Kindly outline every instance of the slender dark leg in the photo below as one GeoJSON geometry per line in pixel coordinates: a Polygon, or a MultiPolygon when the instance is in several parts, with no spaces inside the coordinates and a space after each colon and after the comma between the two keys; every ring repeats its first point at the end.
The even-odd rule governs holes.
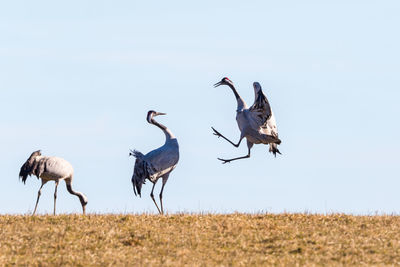
{"type": "Polygon", "coordinates": [[[47,181],[43,180],[42,179],[42,184],[38,192],[37,200],[36,203],[34,211],[32,215],[35,215],[37,208],[40,196],[41,196],[41,190],[44,185],[47,181]]]}
{"type": "Polygon", "coordinates": [[[221,137],[233,145],[233,146],[238,147],[239,147],[239,146],[241,142],[244,137],[240,137],[240,138],[237,144],[235,144],[231,141],[225,137],[215,129],[216,128],[211,127],[213,130],[214,131],[214,135],[217,135],[215,136],[221,137]]]}
{"type": "Polygon", "coordinates": [[[57,189],[59,182],[58,180],[55,181],[55,185],[54,200],[54,210],[53,214],[56,215],[56,203],[57,193],[57,189]]]}
{"type": "Polygon", "coordinates": [[[163,207],[162,197],[163,193],[164,187],[168,179],[169,175],[168,173],[166,176],[165,174],[163,178],[162,179],[162,187],[159,195],[161,206],[161,210],[162,214],[164,214],[163,207]]]}
{"type": "Polygon", "coordinates": [[[248,140],[247,142],[248,150],[248,154],[245,156],[235,158],[231,159],[224,159],[218,158],[218,160],[222,161],[223,164],[228,163],[232,161],[241,159],[250,158],[250,151],[253,145],[253,143],[250,143],[248,140]]]}
{"type": "Polygon", "coordinates": [[[154,190],[154,188],[156,184],[156,182],[154,182],[153,185],[152,190],[150,195],[158,210],[161,215],[161,211],[158,206],[155,200],[153,192],[154,190]]]}

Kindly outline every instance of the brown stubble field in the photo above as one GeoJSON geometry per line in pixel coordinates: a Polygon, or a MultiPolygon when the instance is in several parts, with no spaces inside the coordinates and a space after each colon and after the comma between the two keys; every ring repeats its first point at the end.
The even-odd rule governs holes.
{"type": "Polygon", "coordinates": [[[354,216],[338,214],[326,215],[294,214],[237,214],[228,215],[208,214],[138,215],[94,215],[22,216],[6,215],[0,216],[0,265],[58,266],[63,265],[88,266],[98,265],[105,266],[175,266],[179,265],[202,266],[246,266],[275,265],[298,266],[355,265],[400,265],[400,216],[354,216]]]}

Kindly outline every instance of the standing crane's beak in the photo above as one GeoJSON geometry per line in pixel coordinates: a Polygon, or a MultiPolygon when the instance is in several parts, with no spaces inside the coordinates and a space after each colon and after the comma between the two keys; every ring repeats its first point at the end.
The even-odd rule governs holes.
{"type": "Polygon", "coordinates": [[[214,88],[215,88],[223,84],[221,81],[219,82],[215,84],[214,83],[214,88]]]}
{"type": "Polygon", "coordinates": [[[166,113],[158,112],[155,113],[156,116],[161,115],[168,115],[166,113]]]}

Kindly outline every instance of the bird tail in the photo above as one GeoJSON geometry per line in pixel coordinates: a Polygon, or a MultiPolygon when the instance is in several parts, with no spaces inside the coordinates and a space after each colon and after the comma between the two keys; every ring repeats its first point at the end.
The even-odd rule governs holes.
{"type": "Polygon", "coordinates": [[[141,198],[141,190],[142,186],[145,182],[146,177],[148,177],[148,168],[147,163],[144,159],[144,154],[136,150],[131,150],[129,155],[135,157],[136,159],[135,163],[134,170],[131,181],[132,181],[133,189],[135,196],[139,195],[141,198]]]}
{"type": "Polygon", "coordinates": [[[279,154],[281,154],[281,153],[277,147],[279,145],[276,143],[270,143],[269,146],[270,146],[269,148],[269,152],[274,154],[275,158],[276,156],[277,152],[279,154]]]}
{"type": "Polygon", "coordinates": [[[133,156],[138,159],[142,159],[144,157],[143,153],[140,152],[136,150],[130,150],[129,156],[133,156]]]}
{"type": "Polygon", "coordinates": [[[136,173],[136,171],[135,170],[131,180],[133,186],[133,190],[136,197],[138,194],[140,198],[141,196],[141,190],[142,186],[145,182],[143,178],[136,173]]]}
{"type": "Polygon", "coordinates": [[[36,175],[39,179],[39,177],[43,172],[45,167],[44,165],[44,161],[35,161],[35,157],[40,156],[41,156],[41,152],[39,149],[38,151],[34,151],[20,169],[19,176],[20,179],[22,179],[22,182],[25,184],[27,177],[31,175],[36,175]]]}
{"type": "Polygon", "coordinates": [[[19,178],[23,180],[22,181],[25,185],[28,175],[31,175],[32,167],[31,165],[28,161],[24,163],[20,170],[19,174],[19,178]]]}

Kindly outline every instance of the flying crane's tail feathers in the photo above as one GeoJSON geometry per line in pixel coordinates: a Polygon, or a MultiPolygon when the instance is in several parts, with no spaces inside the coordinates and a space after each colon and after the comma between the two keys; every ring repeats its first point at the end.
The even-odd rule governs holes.
{"type": "Polygon", "coordinates": [[[269,148],[269,152],[273,153],[276,158],[276,154],[278,154],[276,153],[281,154],[278,148],[277,149],[277,144],[275,143],[270,143],[269,146],[270,146],[269,148]]]}

